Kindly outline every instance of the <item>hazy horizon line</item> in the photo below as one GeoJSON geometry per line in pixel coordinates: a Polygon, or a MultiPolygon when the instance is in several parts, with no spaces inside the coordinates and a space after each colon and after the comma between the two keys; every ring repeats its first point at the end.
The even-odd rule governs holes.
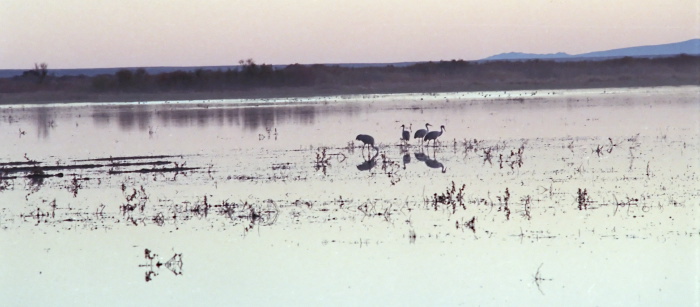
{"type": "MultiPolygon", "coordinates": [[[[481,58],[477,59],[469,59],[459,58],[432,60],[415,60],[397,61],[375,62],[364,61],[352,62],[337,62],[327,63],[313,62],[275,63],[257,62],[254,57],[246,57],[240,60],[252,59],[258,65],[286,66],[298,64],[301,65],[365,65],[369,66],[380,65],[395,65],[434,62],[459,60],[471,62],[482,61],[496,55],[512,53],[519,53],[541,55],[547,55],[563,53],[573,57],[590,53],[599,52],[603,52],[621,49],[640,47],[647,47],[671,44],[680,43],[696,40],[700,40],[700,37],[666,43],[629,46],[603,50],[597,50],[581,53],[572,54],[564,51],[556,51],[544,53],[532,53],[524,51],[505,51],[481,58]]],[[[51,67],[51,63],[40,61],[29,64],[27,68],[0,68],[0,70],[8,71],[13,70],[17,70],[21,71],[32,70],[35,64],[47,63],[49,70],[75,70],[114,69],[165,68],[192,68],[215,67],[238,67],[243,66],[239,63],[225,64],[182,65],[164,65],[142,66],[136,65],[114,66],[58,67],[51,67]]]]}

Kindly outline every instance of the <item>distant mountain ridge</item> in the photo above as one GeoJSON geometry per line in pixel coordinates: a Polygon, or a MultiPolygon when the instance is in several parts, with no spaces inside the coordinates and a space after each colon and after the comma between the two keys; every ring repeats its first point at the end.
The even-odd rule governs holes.
{"type": "Polygon", "coordinates": [[[693,39],[682,42],[656,45],[639,46],[623,48],[572,55],[561,52],[550,54],[541,54],[514,52],[502,53],[482,59],[481,61],[504,60],[522,60],[543,59],[566,60],[576,60],[598,58],[631,57],[647,57],[670,56],[682,54],[688,54],[695,55],[700,54],[700,39],[693,39]]]}

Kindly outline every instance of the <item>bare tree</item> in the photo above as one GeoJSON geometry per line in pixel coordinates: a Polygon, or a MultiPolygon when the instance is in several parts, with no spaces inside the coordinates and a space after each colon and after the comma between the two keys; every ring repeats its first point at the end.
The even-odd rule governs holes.
{"type": "Polygon", "coordinates": [[[38,83],[43,83],[48,73],[48,65],[43,62],[39,64],[35,63],[34,73],[38,78],[38,83]]]}

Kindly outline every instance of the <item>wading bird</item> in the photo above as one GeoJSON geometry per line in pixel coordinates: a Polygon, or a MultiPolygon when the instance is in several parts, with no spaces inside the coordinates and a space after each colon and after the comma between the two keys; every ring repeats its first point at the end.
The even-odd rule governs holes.
{"type": "Polygon", "coordinates": [[[443,124],[442,126],[441,124],[440,131],[431,131],[426,134],[424,138],[424,141],[428,141],[428,145],[430,140],[433,140],[433,145],[436,146],[435,143],[435,142],[439,136],[443,133],[443,129],[445,132],[446,130],[443,124]]]}
{"type": "Polygon", "coordinates": [[[371,147],[376,149],[376,147],[374,145],[374,139],[372,136],[364,134],[360,134],[356,136],[356,140],[363,142],[363,146],[362,148],[364,151],[364,146],[366,145],[370,145],[371,147]]]}
{"type": "Polygon", "coordinates": [[[402,130],[402,136],[401,140],[403,140],[406,144],[409,141],[410,137],[410,132],[405,129],[405,125],[402,124],[401,126],[402,130]]]}
{"type": "Polygon", "coordinates": [[[429,131],[429,126],[432,126],[428,123],[426,123],[426,129],[420,129],[416,131],[414,135],[414,140],[415,138],[419,138],[422,140],[429,131]]]}

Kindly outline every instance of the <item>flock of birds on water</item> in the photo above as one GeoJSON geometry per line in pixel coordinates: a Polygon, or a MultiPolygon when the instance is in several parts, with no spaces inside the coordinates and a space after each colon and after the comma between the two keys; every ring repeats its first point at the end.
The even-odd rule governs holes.
{"type": "MultiPolygon", "coordinates": [[[[426,122],[425,127],[427,128],[417,130],[414,134],[414,139],[419,139],[421,143],[427,146],[433,141],[433,146],[436,146],[435,142],[443,133],[446,129],[444,125],[440,125],[440,130],[430,131],[430,124],[426,122]]],[[[369,170],[376,165],[375,159],[379,152],[378,148],[375,145],[375,140],[371,135],[365,134],[358,134],[355,140],[361,141],[363,143],[362,148],[363,152],[365,146],[373,148],[376,151],[374,156],[368,160],[357,166],[360,171],[369,170]]],[[[441,168],[443,173],[447,170],[446,169],[443,164],[434,159],[431,159],[423,153],[415,153],[416,159],[423,162],[430,168],[441,168]]],[[[406,125],[401,125],[402,130],[400,140],[407,144],[410,140],[410,131],[406,129],[406,125]]],[[[410,163],[410,155],[407,154],[403,156],[404,170],[406,163],[410,163]]]]}
{"type": "MultiPolygon", "coordinates": [[[[420,139],[422,143],[427,142],[426,146],[429,146],[431,139],[433,142],[433,146],[436,146],[435,142],[442,134],[446,129],[444,125],[440,125],[440,130],[432,131],[429,130],[431,125],[428,123],[425,124],[426,129],[421,129],[417,130],[414,134],[414,139],[420,139]]],[[[370,146],[376,150],[378,150],[374,144],[374,139],[371,135],[365,134],[358,134],[355,140],[363,142],[363,151],[365,146],[370,146]]],[[[401,140],[407,143],[410,139],[410,132],[405,129],[405,124],[400,126],[402,129],[401,140]]]]}

